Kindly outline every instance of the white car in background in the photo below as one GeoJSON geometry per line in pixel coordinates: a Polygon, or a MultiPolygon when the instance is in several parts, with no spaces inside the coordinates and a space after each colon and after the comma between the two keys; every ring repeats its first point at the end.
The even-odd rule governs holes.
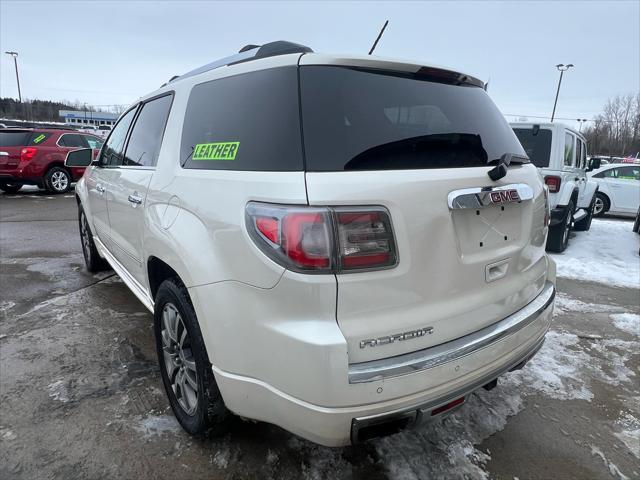
{"type": "Polygon", "coordinates": [[[598,217],[602,216],[606,213],[627,214],[636,214],[640,205],[640,164],[609,164],[593,171],[588,173],[590,179],[598,183],[598,190],[594,207],[594,216],[598,217]]]}

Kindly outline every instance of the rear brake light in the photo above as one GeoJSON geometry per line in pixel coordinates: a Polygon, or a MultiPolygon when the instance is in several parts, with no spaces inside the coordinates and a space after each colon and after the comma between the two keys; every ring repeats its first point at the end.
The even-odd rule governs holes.
{"type": "Polygon", "coordinates": [[[461,397],[444,405],[437,408],[431,411],[431,416],[434,416],[447,411],[464,403],[465,399],[465,397],[461,397]]]}
{"type": "Polygon", "coordinates": [[[556,193],[560,191],[561,181],[561,177],[555,176],[545,176],[544,181],[545,183],[548,187],[550,193],[556,193]]]}
{"type": "Polygon", "coordinates": [[[389,213],[383,207],[342,207],[334,208],[286,206],[250,202],[246,209],[246,222],[248,231],[254,241],[261,250],[277,263],[298,272],[337,273],[354,270],[387,268],[397,264],[397,255],[389,213]]]}
{"type": "Polygon", "coordinates": [[[25,162],[30,160],[34,158],[34,157],[37,153],[37,148],[31,147],[26,147],[21,150],[20,160],[25,162]]]}

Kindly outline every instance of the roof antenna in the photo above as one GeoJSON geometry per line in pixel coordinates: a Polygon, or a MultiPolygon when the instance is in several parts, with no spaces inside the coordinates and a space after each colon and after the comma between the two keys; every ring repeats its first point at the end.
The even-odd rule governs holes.
{"type": "Polygon", "coordinates": [[[381,37],[389,22],[390,21],[386,20],[380,32],[375,41],[368,54],[368,55],[372,55],[372,54],[376,47],[381,37]]]}

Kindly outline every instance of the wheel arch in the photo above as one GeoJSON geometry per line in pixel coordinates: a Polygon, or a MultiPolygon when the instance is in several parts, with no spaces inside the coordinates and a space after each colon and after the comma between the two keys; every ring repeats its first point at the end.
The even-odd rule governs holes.
{"type": "Polygon", "coordinates": [[[609,211],[611,207],[611,199],[608,194],[601,190],[597,190],[594,195],[599,194],[605,198],[606,199],[604,207],[604,212],[602,213],[605,213],[609,211]]]}
{"type": "Polygon", "coordinates": [[[178,278],[184,285],[184,282],[176,270],[171,267],[168,263],[157,257],[152,255],[147,259],[147,271],[149,287],[149,293],[152,299],[155,299],[156,294],[162,282],[170,278],[178,278]]]}

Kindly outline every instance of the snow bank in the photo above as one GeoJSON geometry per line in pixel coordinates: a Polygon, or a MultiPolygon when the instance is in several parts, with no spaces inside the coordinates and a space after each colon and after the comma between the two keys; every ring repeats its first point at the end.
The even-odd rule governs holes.
{"type": "Polygon", "coordinates": [[[640,336],[640,315],[631,313],[622,313],[618,314],[611,314],[610,317],[613,321],[615,327],[626,332],[636,336],[640,336]]]}
{"type": "Polygon", "coordinates": [[[632,231],[632,223],[627,221],[594,219],[590,231],[586,232],[577,232],[570,240],[568,248],[561,254],[551,255],[557,264],[557,275],[561,277],[598,282],[621,287],[640,288],[640,256],[638,255],[640,246],[639,235],[632,231]]]}

